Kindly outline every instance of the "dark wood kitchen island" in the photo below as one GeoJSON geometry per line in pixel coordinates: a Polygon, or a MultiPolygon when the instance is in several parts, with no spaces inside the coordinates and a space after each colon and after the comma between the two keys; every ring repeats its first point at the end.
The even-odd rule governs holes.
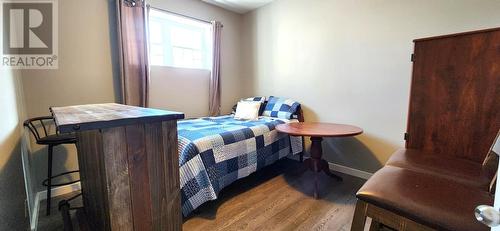
{"type": "Polygon", "coordinates": [[[94,104],[51,108],[59,133],[76,133],[83,201],[84,206],[82,210],[86,221],[92,230],[181,230],[182,224],[180,201],[179,166],[177,146],[177,120],[185,118],[183,113],[136,107],[111,103],[113,104],[94,104]]]}

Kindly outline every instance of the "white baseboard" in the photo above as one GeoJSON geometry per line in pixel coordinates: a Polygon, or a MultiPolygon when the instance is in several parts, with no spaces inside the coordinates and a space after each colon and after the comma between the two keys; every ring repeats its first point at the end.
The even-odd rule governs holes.
{"type": "Polygon", "coordinates": [[[333,171],[341,172],[342,173],[360,178],[364,179],[368,179],[374,174],[372,173],[371,173],[357,169],[356,169],[341,165],[332,163],[327,163],[329,164],[329,168],[333,171]]]}
{"type": "MultiPolygon", "coordinates": [[[[44,190],[36,193],[34,207],[34,211],[31,218],[31,223],[30,223],[32,231],[36,231],[37,230],[38,218],[39,212],[40,202],[47,199],[47,194],[46,190],[44,190]]],[[[80,182],[77,182],[72,184],[53,188],[51,190],[51,198],[52,198],[69,193],[80,190],[81,186],[80,182]]]]}
{"type": "Polygon", "coordinates": [[[34,201],[34,206],[30,222],[30,225],[31,231],[35,231],[37,230],[38,218],[38,214],[40,201],[39,197],[39,193],[40,192],[36,193],[34,201]]]}
{"type": "MultiPolygon", "coordinates": [[[[357,169],[352,168],[345,166],[329,162],[328,162],[330,170],[335,171],[349,175],[363,179],[368,179],[374,174],[368,172],[357,169]]],[[[294,155],[292,156],[288,156],[289,159],[299,160],[299,155],[294,155]]],[[[304,159],[310,158],[304,156],[304,159]]]]}
{"type": "MultiPolygon", "coordinates": [[[[80,190],[81,189],[81,185],[80,182],[78,182],[68,185],[57,187],[51,189],[51,198],[55,197],[69,193],[80,190]]],[[[39,193],[39,201],[41,201],[47,199],[47,194],[46,190],[44,190],[37,193],[38,195],[39,193]]]]}

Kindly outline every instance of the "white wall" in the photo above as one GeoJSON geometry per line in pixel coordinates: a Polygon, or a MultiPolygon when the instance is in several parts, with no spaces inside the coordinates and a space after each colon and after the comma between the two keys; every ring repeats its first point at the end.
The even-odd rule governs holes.
{"type": "MultiPolygon", "coordinates": [[[[221,113],[230,113],[232,107],[241,97],[241,91],[244,88],[241,83],[240,56],[241,54],[240,49],[241,15],[234,13],[198,0],[150,0],[149,3],[154,7],[163,9],[209,21],[214,20],[220,21],[224,26],[222,32],[221,61],[221,113]]],[[[192,93],[200,96],[201,92],[193,93],[200,90],[201,85],[194,85],[189,89],[189,93],[183,92],[174,96],[172,93],[168,94],[164,88],[169,89],[169,86],[151,84],[151,92],[159,92],[163,91],[167,94],[162,95],[158,94],[150,95],[152,106],[158,105],[157,102],[176,101],[176,104],[164,104],[167,105],[176,105],[185,104],[184,108],[180,111],[186,112],[187,116],[208,115],[208,106],[206,107],[206,111],[203,115],[197,105],[208,105],[208,94],[206,97],[194,98],[196,97],[187,97],[192,93]]],[[[171,83],[181,86],[188,86],[192,79],[183,79],[180,77],[194,74],[193,70],[180,69],[168,71],[161,72],[155,72],[153,67],[151,75],[152,84],[158,81],[167,81],[159,79],[168,76],[175,78],[180,78],[171,83]],[[163,73],[163,77],[158,75],[163,73]]],[[[200,73],[201,76],[206,73],[200,73]]],[[[207,87],[207,95],[208,93],[208,84],[207,87]]],[[[191,77],[196,78],[196,76],[191,77]]]]}
{"type": "Polygon", "coordinates": [[[211,74],[209,70],[191,69],[178,68],[162,66],[151,66],[150,95],[150,107],[175,111],[180,111],[184,112],[186,118],[202,117],[208,115],[209,87],[209,79],[211,74]]]}
{"type": "Polygon", "coordinates": [[[19,78],[20,78],[19,71],[4,70],[0,70],[0,107],[3,112],[0,121],[0,230],[26,230],[28,226],[27,218],[24,213],[26,195],[25,191],[21,155],[21,145],[22,123],[24,116],[21,90],[19,78]]]}
{"type": "Polygon", "coordinates": [[[376,171],[388,158],[394,150],[404,146],[403,135],[406,129],[406,123],[411,73],[410,55],[413,48],[412,40],[417,38],[500,26],[500,1],[466,1],[444,0],[438,1],[426,0],[422,1],[400,0],[346,1],[338,0],[277,0],[271,4],[245,15],[242,23],[243,31],[242,58],[246,95],[273,95],[294,98],[304,105],[306,121],[320,121],[352,124],[360,126],[365,130],[364,134],[355,138],[329,139],[324,144],[327,159],[336,163],[371,172],[376,171]]]}

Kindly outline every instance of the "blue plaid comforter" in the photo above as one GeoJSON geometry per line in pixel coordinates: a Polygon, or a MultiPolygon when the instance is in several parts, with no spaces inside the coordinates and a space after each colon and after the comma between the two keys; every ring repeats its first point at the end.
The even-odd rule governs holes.
{"type": "Polygon", "coordinates": [[[216,117],[209,117],[191,120],[178,121],[179,156],[180,160],[180,180],[183,216],[186,216],[199,206],[207,201],[217,199],[217,195],[222,189],[238,179],[245,177],[263,167],[272,164],[277,160],[291,154],[296,154],[302,152],[302,141],[300,137],[293,137],[279,133],[275,130],[275,126],[279,124],[289,122],[288,120],[268,117],[261,117],[256,121],[245,121],[235,120],[232,115],[216,117]]]}

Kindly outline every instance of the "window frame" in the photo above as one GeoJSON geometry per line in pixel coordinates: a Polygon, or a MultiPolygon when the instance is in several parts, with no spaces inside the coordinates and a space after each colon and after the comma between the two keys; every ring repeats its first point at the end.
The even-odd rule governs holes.
{"type": "MultiPolygon", "coordinates": [[[[149,58],[151,66],[165,66],[177,68],[199,69],[206,70],[212,70],[212,50],[213,52],[212,42],[213,38],[211,24],[207,22],[201,22],[197,20],[172,13],[156,9],[150,9],[150,12],[148,16],[148,28],[149,58]],[[199,34],[200,42],[199,41],[200,49],[198,49],[191,47],[185,47],[174,45],[172,37],[173,35],[172,31],[175,27],[181,30],[185,30],[199,34]],[[192,66],[176,63],[174,52],[175,48],[186,50],[191,50],[194,52],[200,52],[201,58],[199,65],[192,65],[192,66]],[[151,23],[155,23],[159,25],[160,32],[162,39],[161,43],[153,43],[151,36],[151,23]],[[163,60],[162,64],[154,63],[153,60],[154,53],[151,48],[154,46],[162,47],[163,60]],[[164,14],[165,18],[151,16],[154,14],[164,14]],[[184,20],[190,23],[182,23],[184,20]],[[177,22],[176,18],[180,19],[177,22]]],[[[196,62],[193,58],[192,62],[196,62]]]]}

